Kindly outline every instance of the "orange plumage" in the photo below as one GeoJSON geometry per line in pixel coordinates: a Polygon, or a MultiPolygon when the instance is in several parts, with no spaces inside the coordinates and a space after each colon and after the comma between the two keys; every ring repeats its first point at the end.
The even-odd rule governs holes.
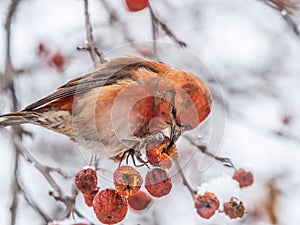
{"type": "Polygon", "coordinates": [[[139,150],[142,141],[154,132],[167,128],[171,128],[171,138],[175,142],[183,131],[193,129],[207,117],[211,111],[212,100],[208,87],[196,76],[190,73],[172,68],[164,64],[141,58],[127,56],[115,59],[100,65],[98,69],[84,76],[72,80],[67,83],[48,96],[26,107],[23,111],[0,116],[0,126],[28,123],[39,125],[68,136],[73,140],[101,154],[111,157],[115,156],[131,148],[139,150]]]}

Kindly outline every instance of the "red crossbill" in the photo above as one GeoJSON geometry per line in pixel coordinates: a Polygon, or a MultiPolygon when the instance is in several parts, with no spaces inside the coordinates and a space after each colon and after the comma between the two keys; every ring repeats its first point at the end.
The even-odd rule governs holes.
{"type": "Polygon", "coordinates": [[[208,87],[196,76],[191,73],[174,69],[164,64],[149,60],[130,56],[125,57],[117,58],[102,64],[94,71],[86,75],[74,79],[59,88],[51,94],[28,106],[23,111],[0,115],[0,126],[16,125],[25,123],[29,123],[41,126],[70,137],[72,140],[101,155],[112,157],[119,155],[130,149],[139,150],[144,147],[147,136],[170,127],[171,144],[174,144],[182,132],[193,129],[208,117],[211,111],[212,99],[208,87]]]}

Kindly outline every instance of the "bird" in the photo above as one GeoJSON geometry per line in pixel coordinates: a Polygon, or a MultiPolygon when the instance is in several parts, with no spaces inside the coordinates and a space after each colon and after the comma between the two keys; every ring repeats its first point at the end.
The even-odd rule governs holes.
{"type": "Polygon", "coordinates": [[[133,150],[138,154],[142,150],[148,137],[166,129],[170,131],[170,146],[176,142],[183,132],[194,129],[208,117],[212,109],[212,95],[207,85],[197,76],[189,72],[177,69],[161,62],[134,56],[122,56],[105,62],[99,65],[97,69],[87,74],[71,80],[47,96],[29,105],[20,111],[0,115],[0,128],[28,123],[40,126],[67,136],[76,143],[82,145],[94,154],[109,158],[117,157],[129,150],[133,150]]]}

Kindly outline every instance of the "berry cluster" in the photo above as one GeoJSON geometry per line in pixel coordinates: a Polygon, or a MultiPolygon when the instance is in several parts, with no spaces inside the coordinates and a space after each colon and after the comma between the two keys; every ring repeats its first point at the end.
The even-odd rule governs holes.
{"type": "MultiPolygon", "coordinates": [[[[114,224],[123,220],[127,214],[128,206],[137,211],[146,209],[152,202],[152,196],[157,198],[168,195],[172,188],[172,182],[166,170],[171,168],[173,163],[178,157],[178,153],[175,144],[172,144],[170,138],[160,133],[149,138],[145,147],[146,152],[147,162],[143,162],[142,158],[138,158],[145,165],[149,168],[148,163],[155,168],[148,171],[144,179],[136,169],[130,166],[120,166],[113,172],[114,189],[99,189],[96,169],[92,167],[86,167],[81,169],[75,176],[75,184],[78,190],[83,194],[86,205],[93,208],[96,216],[101,223],[106,224],[114,224]],[[140,190],[143,184],[148,193],[140,190]]],[[[215,194],[206,191],[204,194],[196,194],[194,197],[194,205],[199,215],[203,218],[207,219],[211,218],[220,207],[220,202],[215,194]]],[[[238,218],[242,218],[246,212],[243,203],[236,198],[232,197],[230,201],[223,203],[223,212],[232,219],[238,218]]],[[[241,189],[250,185],[254,182],[252,173],[242,169],[236,170],[232,178],[238,182],[241,189]]],[[[127,161],[129,156],[135,157],[130,153],[125,152],[120,159],[120,165],[126,154],[127,156],[127,161]]]]}
{"type": "MultiPolygon", "coordinates": [[[[114,224],[124,220],[128,210],[128,205],[135,210],[142,210],[148,207],[152,201],[152,198],[146,193],[140,190],[143,183],[143,179],[138,171],[129,166],[121,166],[114,172],[113,176],[115,189],[105,189],[101,190],[98,186],[98,181],[96,171],[93,167],[87,167],[82,169],[75,175],[75,184],[78,190],[83,193],[86,205],[93,207],[95,214],[100,222],[107,224],[114,224]]],[[[166,195],[171,191],[172,183],[166,171],[159,168],[155,168],[147,173],[145,179],[145,188],[153,197],[161,197],[166,195]]]]}
{"type": "MultiPolygon", "coordinates": [[[[209,192],[205,192],[203,195],[199,194],[195,195],[194,202],[194,204],[198,214],[203,218],[208,219],[212,217],[219,208],[220,204],[220,203],[217,197],[213,193],[209,192]]],[[[232,197],[229,202],[225,202],[223,205],[223,210],[226,215],[232,219],[241,218],[245,215],[246,211],[246,210],[242,201],[241,201],[236,198],[232,197]]]]}
{"type": "MultiPolygon", "coordinates": [[[[214,193],[206,192],[202,195],[197,193],[194,198],[194,205],[196,209],[198,214],[203,218],[207,219],[211,218],[220,207],[220,201],[214,193]]],[[[228,217],[232,219],[241,218],[245,215],[246,209],[242,201],[235,197],[231,197],[230,201],[223,203],[223,211],[228,217]]],[[[232,178],[239,183],[240,188],[243,188],[252,185],[254,181],[253,174],[250,172],[243,169],[239,169],[234,171],[235,172],[232,178]]]]}

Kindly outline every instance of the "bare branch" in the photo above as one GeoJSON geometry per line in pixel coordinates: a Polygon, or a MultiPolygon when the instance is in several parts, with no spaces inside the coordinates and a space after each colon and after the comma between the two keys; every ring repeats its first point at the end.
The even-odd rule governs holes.
{"type": "Polygon", "coordinates": [[[10,209],[11,213],[11,225],[14,225],[16,222],[17,211],[18,201],[18,194],[20,189],[17,180],[18,169],[19,161],[19,152],[17,151],[15,151],[14,170],[14,175],[11,189],[12,191],[13,197],[10,209]]]}
{"type": "Polygon", "coordinates": [[[157,50],[158,52],[157,45],[157,41],[159,33],[158,24],[159,26],[158,20],[155,16],[153,11],[151,7],[149,5],[151,18],[152,27],[152,31],[153,47],[153,52],[155,57],[157,57],[157,50]]]}
{"type": "Polygon", "coordinates": [[[93,29],[90,21],[90,17],[88,7],[88,0],[84,0],[84,4],[85,22],[86,31],[87,41],[87,46],[81,47],[77,47],[78,50],[85,50],[89,51],[90,56],[93,62],[95,68],[97,68],[98,64],[101,63],[106,62],[106,60],[104,58],[104,56],[101,50],[97,49],[97,48],[95,45],[94,39],[93,36],[93,29]]]}
{"type": "Polygon", "coordinates": [[[261,0],[266,4],[271,7],[280,12],[281,15],[287,23],[292,29],[294,33],[298,36],[300,36],[300,32],[298,26],[293,17],[295,11],[299,9],[299,3],[295,1],[289,0],[261,0]]]}
{"type": "Polygon", "coordinates": [[[127,30],[127,26],[126,23],[124,23],[118,15],[117,13],[106,0],[100,0],[100,2],[101,2],[108,13],[110,17],[110,23],[117,23],[122,30],[123,31],[122,33],[126,41],[130,43],[133,43],[134,41],[128,34],[127,30]]]}
{"type": "Polygon", "coordinates": [[[105,8],[108,12],[110,17],[110,22],[111,24],[115,22],[120,21],[120,19],[116,11],[110,6],[106,0],[100,0],[100,1],[105,8]]]}
{"type": "Polygon", "coordinates": [[[71,214],[75,209],[75,202],[77,194],[76,190],[72,196],[67,196],[63,194],[62,190],[58,184],[54,179],[50,173],[54,171],[58,173],[67,177],[67,175],[58,169],[56,169],[42,165],[39,161],[34,158],[30,153],[23,145],[19,136],[15,137],[14,133],[8,132],[9,133],[14,144],[17,149],[18,152],[29,162],[34,165],[34,166],[44,177],[50,185],[54,191],[50,191],[49,194],[54,197],[54,199],[61,202],[65,205],[66,209],[65,218],[69,217],[71,214]]]}
{"type": "Polygon", "coordinates": [[[60,175],[65,179],[69,179],[72,177],[70,176],[64,172],[64,171],[59,168],[55,168],[47,166],[46,168],[51,174],[51,172],[55,172],[60,175]]]}
{"type": "Polygon", "coordinates": [[[14,71],[11,60],[11,25],[13,17],[16,11],[17,7],[20,2],[20,0],[12,0],[6,19],[5,25],[6,33],[6,42],[7,40],[6,47],[6,59],[5,72],[6,82],[9,84],[11,84],[13,80],[14,72],[14,71]]]}
{"type": "Polygon", "coordinates": [[[207,146],[203,145],[199,145],[194,142],[192,138],[186,135],[183,135],[183,137],[187,139],[192,145],[197,147],[202,153],[211,157],[222,163],[223,163],[224,166],[232,168],[235,170],[236,170],[235,166],[234,165],[229,158],[227,158],[219,157],[208,151],[207,146]]]}
{"type": "Polygon", "coordinates": [[[156,41],[158,33],[158,27],[162,27],[161,28],[165,33],[168,36],[176,43],[180,46],[183,47],[187,47],[187,44],[184,42],[178,39],[176,36],[170,29],[167,25],[160,20],[159,19],[155,14],[151,6],[152,5],[149,5],[151,17],[152,22],[153,40],[156,41]]]}
{"type": "Polygon", "coordinates": [[[19,176],[18,175],[17,179],[20,190],[22,193],[27,203],[39,214],[46,223],[51,221],[50,217],[42,211],[38,205],[32,200],[25,189],[21,183],[19,176]]]}
{"type": "Polygon", "coordinates": [[[179,164],[178,161],[175,161],[175,163],[177,167],[179,173],[183,181],[182,180],[183,184],[184,185],[185,185],[191,194],[192,196],[193,199],[196,193],[197,195],[197,192],[191,187],[186,178],[182,170],[182,168],[179,164]]]}
{"type": "MultiPolygon", "coordinates": [[[[17,110],[18,106],[18,102],[16,96],[14,87],[13,78],[15,73],[13,67],[11,59],[11,27],[12,19],[15,14],[17,7],[20,2],[20,0],[12,0],[9,9],[6,19],[5,25],[6,33],[6,57],[5,72],[4,76],[5,80],[5,86],[7,85],[9,88],[12,96],[13,104],[13,110],[17,110]]],[[[14,176],[12,186],[12,190],[13,198],[12,203],[10,208],[11,214],[11,224],[14,225],[16,222],[17,211],[18,201],[18,194],[20,189],[17,180],[18,167],[19,159],[19,153],[17,150],[16,145],[14,148],[15,152],[14,171],[14,176]]],[[[16,130],[13,131],[16,132],[16,130]]]]}
{"type": "Polygon", "coordinates": [[[35,168],[37,168],[40,172],[42,174],[53,189],[55,194],[55,196],[61,196],[62,194],[62,190],[53,178],[50,173],[50,170],[45,166],[38,162],[23,145],[20,138],[15,136],[14,133],[9,132],[11,139],[19,152],[20,152],[27,161],[33,164],[35,168]]]}

